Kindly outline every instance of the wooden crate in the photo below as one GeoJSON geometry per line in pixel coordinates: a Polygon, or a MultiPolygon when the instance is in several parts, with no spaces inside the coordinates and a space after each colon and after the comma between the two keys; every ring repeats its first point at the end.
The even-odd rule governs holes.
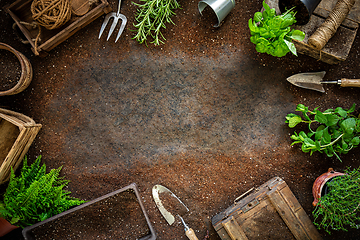
{"type": "MultiPolygon", "coordinates": [[[[334,36],[332,37],[321,51],[313,48],[307,43],[309,38],[321,25],[329,15],[336,4],[338,0],[327,0],[321,2],[315,10],[307,24],[302,26],[296,26],[295,28],[305,32],[305,37],[304,41],[293,40],[298,53],[304,54],[329,64],[338,64],[347,59],[356,35],[360,22],[360,1],[356,1],[355,4],[347,17],[338,29],[334,36]]],[[[280,11],[278,5],[278,0],[266,0],[270,7],[275,8],[278,14],[280,11]]]]}
{"type": "Polygon", "coordinates": [[[233,205],[224,211],[218,214],[212,218],[212,223],[215,229],[222,240],[228,240],[279,239],[318,240],[322,239],[320,235],[308,216],[295,197],[285,182],[280,177],[275,177],[270,180],[253,191],[245,194],[236,199],[233,205]]]}
{"type": "Polygon", "coordinates": [[[8,110],[0,108],[0,184],[1,184],[9,180],[11,167],[12,167],[15,171],[20,164],[29,148],[42,126],[41,124],[36,124],[34,120],[22,114],[8,110]]]}
{"type": "MultiPolygon", "coordinates": [[[[112,11],[111,8],[106,0],[98,0],[98,2],[91,8],[89,12],[82,16],[77,16],[73,14],[70,20],[66,24],[59,28],[52,30],[48,30],[41,26],[41,33],[40,37],[41,41],[38,45],[37,51],[41,55],[47,55],[47,51],[48,52],[67,39],[81,29],[102,15],[112,11]]],[[[13,4],[5,6],[5,9],[10,15],[13,19],[18,27],[26,38],[29,43],[30,43],[32,51],[36,54],[35,47],[35,40],[39,32],[37,28],[33,28],[27,24],[22,23],[32,23],[33,21],[31,11],[31,6],[32,0],[16,0],[13,4]]]]}

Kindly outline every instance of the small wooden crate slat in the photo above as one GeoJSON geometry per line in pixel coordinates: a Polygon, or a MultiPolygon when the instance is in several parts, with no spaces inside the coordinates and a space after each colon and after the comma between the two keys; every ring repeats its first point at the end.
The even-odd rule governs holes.
{"type": "Polygon", "coordinates": [[[265,239],[279,239],[318,240],[322,239],[320,235],[308,216],[295,197],[286,183],[280,177],[275,177],[270,180],[245,197],[235,200],[234,204],[222,212],[212,218],[212,223],[215,229],[222,240],[242,240],[265,239]]]}
{"type": "MultiPolygon", "coordinates": [[[[99,2],[88,12],[84,15],[80,17],[73,14],[68,23],[61,27],[57,29],[52,30],[48,30],[42,26],[41,33],[40,37],[41,41],[37,49],[40,55],[44,55],[51,50],[70,37],[82,28],[89,24],[102,15],[107,13],[112,10],[107,1],[105,0],[98,0],[99,2]]],[[[32,0],[18,0],[10,5],[5,6],[5,9],[13,19],[20,30],[24,35],[31,46],[32,51],[35,53],[35,40],[39,32],[37,28],[33,28],[26,24],[22,24],[25,22],[31,24],[33,21],[31,11],[31,6],[32,0]]]]}
{"type": "Polygon", "coordinates": [[[17,169],[42,126],[41,124],[36,124],[34,120],[22,114],[8,110],[0,108],[0,175],[0,184],[1,184],[9,180],[11,168],[15,170],[17,169]]]}

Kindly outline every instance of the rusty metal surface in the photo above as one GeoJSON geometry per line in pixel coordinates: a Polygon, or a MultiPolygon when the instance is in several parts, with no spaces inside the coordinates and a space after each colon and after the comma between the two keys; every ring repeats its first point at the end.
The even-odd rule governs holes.
{"type": "MultiPolygon", "coordinates": [[[[215,29],[198,14],[197,1],[180,1],[182,8],[173,19],[176,25],[169,25],[164,33],[167,40],[164,46],[140,45],[132,39],[135,7],[130,1],[123,1],[121,12],[129,18],[127,26],[116,45],[115,38],[97,40],[103,17],[99,18],[54,49],[44,58],[34,56],[29,47],[21,43],[12,29],[13,20],[4,11],[0,11],[0,41],[9,44],[29,58],[33,66],[34,78],[28,89],[18,95],[1,97],[0,106],[26,114],[43,126],[28,153],[31,162],[41,154],[49,169],[63,166],[62,174],[71,181],[69,189],[74,196],[88,200],[93,199],[135,182],[139,187],[147,212],[159,239],[186,239],[180,221],[169,233],[167,224],[156,207],[151,195],[151,189],[156,184],[161,184],[169,188],[187,205],[191,213],[183,219],[194,229],[199,239],[203,239],[209,229],[211,239],[219,239],[211,225],[211,217],[227,208],[240,195],[252,187],[260,185],[275,176],[283,178],[308,214],[313,210],[311,188],[315,179],[330,167],[342,172],[347,166],[358,167],[359,147],[342,156],[343,162],[316,153],[311,156],[301,151],[298,146],[291,147],[290,135],[293,131],[284,124],[286,114],[294,111],[298,103],[323,109],[338,107],[348,108],[355,102],[359,113],[359,89],[334,86],[324,86],[326,94],[295,87],[286,81],[287,77],[300,72],[327,71],[325,80],[341,78],[360,78],[360,71],[358,67],[359,41],[358,35],[347,60],[339,65],[329,65],[303,55],[296,57],[289,54],[281,59],[257,53],[249,39],[247,22],[261,5],[261,1],[251,1],[239,0],[220,28],[215,29]]],[[[353,230],[346,233],[322,234],[325,239],[358,239],[360,234],[353,230]]],[[[0,0],[1,8],[10,1],[0,0]]],[[[116,1],[109,1],[116,10],[116,1]]]]}

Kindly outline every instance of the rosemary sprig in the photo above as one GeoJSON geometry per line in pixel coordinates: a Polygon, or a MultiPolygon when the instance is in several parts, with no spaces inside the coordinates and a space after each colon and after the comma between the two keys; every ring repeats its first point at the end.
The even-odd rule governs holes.
{"type": "Polygon", "coordinates": [[[138,23],[133,25],[137,28],[137,33],[133,39],[135,39],[141,44],[147,41],[150,35],[153,39],[152,43],[155,45],[160,45],[160,43],[164,44],[165,38],[161,32],[161,28],[166,28],[165,23],[170,23],[175,24],[171,19],[171,17],[176,14],[172,11],[181,7],[176,0],[139,0],[146,3],[143,4],[133,3],[140,8],[138,8],[135,19],[138,23]]]}

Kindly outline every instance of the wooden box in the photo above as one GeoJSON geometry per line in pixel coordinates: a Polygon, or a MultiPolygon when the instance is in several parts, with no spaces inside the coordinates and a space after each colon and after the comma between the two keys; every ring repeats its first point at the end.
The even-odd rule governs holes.
{"type": "MultiPolygon", "coordinates": [[[[105,0],[98,0],[86,14],[82,16],[78,16],[74,14],[72,14],[71,18],[66,24],[59,28],[52,30],[48,30],[41,26],[41,33],[40,38],[41,40],[37,47],[37,51],[39,55],[44,55],[51,50],[74,34],[81,29],[102,15],[107,13],[112,10],[107,1],[105,0]]],[[[30,43],[32,51],[36,54],[35,47],[35,40],[39,32],[38,28],[34,28],[28,24],[33,22],[31,10],[31,6],[32,0],[16,0],[12,5],[5,6],[5,10],[8,12],[15,22],[18,27],[26,38],[29,43],[30,43]]]]}
{"type": "Polygon", "coordinates": [[[222,240],[250,240],[257,239],[261,240],[268,239],[279,239],[318,240],[322,239],[320,235],[308,216],[295,197],[285,182],[280,177],[275,177],[270,180],[258,188],[250,190],[235,200],[233,205],[212,218],[212,223],[215,229],[222,240]]]}
{"type": "MultiPolygon", "coordinates": [[[[321,25],[329,15],[336,4],[338,0],[327,0],[321,2],[315,10],[312,15],[309,22],[306,25],[300,26],[293,27],[306,33],[304,41],[293,40],[298,53],[304,54],[329,64],[338,64],[347,59],[356,35],[360,22],[360,1],[356,1],[348,16],[343,22],[333,37],[328,42],[322,50],[316,50],[307,44],[309,38],[321,25]]],[[[270,7],[276,9],[277,13],[281,13],[278,6],[278,0],[266,0],[270,7]]]]}
{"type": "Polygon", "coordinates": [[[0,184],[1,184],[9,180],[11,167],[12,167],[15,171],[20,164],[29,148],[42,126],[41,124],[36,124],[34,120],[22,114],[8,110],[0,108],[0,184]]]}

